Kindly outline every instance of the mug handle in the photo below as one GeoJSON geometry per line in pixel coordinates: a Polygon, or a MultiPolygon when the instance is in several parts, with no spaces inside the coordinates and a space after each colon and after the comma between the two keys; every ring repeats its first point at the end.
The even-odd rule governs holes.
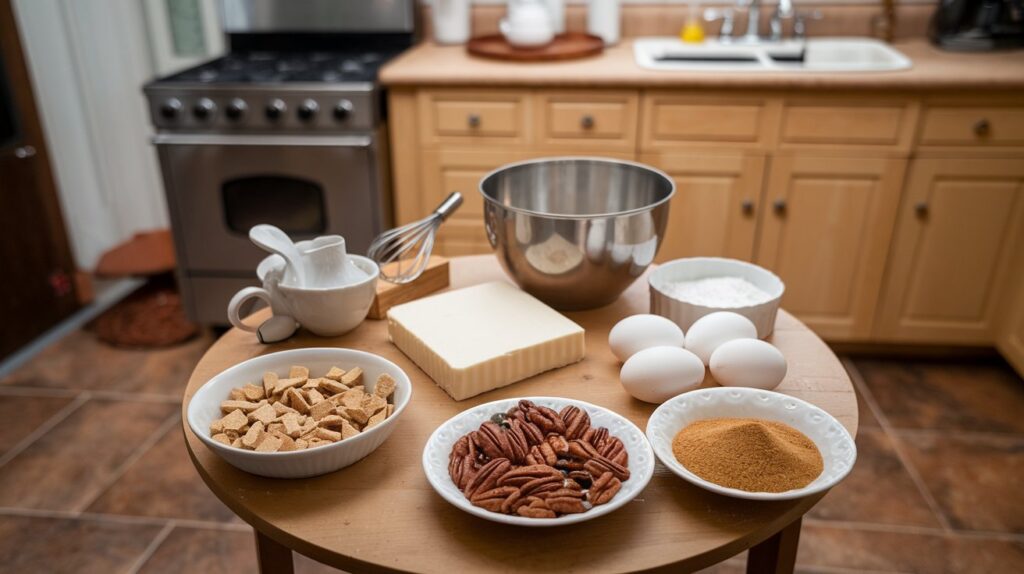
{"type": "Polygon", "coordinates": [[[237,292],[229,302],[227,311],[229,321],[233,326],[248,332],[257,332],[259,326],[254,326],[244,323],[242,319],[239,315],[239,312],[245,302],[254,297],[263,301],[269,306],[271,306],[271,297],[269,292],[262,288],[258,287],[246,287],[237,292]]]}

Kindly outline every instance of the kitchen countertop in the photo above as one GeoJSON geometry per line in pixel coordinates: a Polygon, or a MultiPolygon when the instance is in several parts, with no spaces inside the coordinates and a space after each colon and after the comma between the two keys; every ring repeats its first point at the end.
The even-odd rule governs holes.
{"type": "Polygon", "coordinates": [[[936,89],[967,91],[1024,88],[1024,51],[970,54],[939,51],[922,39],[894,43],[894,47],[912,59],[912,69],[891,72],[819,73],[659,71],[644,69],[635,63],[631,41],[627,39],[598,56],[574,61],[542,63],[513,63],[484,59],[469,55],[462,46],[441,46],[427,42],[415,47],[385,66],[380,75],[381,83],[391,86],[551,86],[574,87],[654,87],[754,88],[777,89],[802,88],[929,90],[936,89]]]}

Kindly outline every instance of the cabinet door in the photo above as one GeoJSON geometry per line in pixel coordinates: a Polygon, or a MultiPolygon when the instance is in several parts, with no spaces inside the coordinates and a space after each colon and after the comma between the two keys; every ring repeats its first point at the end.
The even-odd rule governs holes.
{"type": "Polygon", "coordinates": [[[757,222],[756,214],[761,202],[765,158],[761,155],[726,155],[650,154],[643,157],[643,161],[664,170],[676,183],[676,194],[671,202],[666,233],[657,260],[662,262],[682,257],[703,256],[728,257],[746,260],[752,260],[757,222]]]}
{"type": "MultiPolygon", "coordinates": [[[[1009,363],[1014,367],[1018,374],[1024,377],[1024,276],[1018,276],[1016,282],[1010,285],[1011,300],[1006,303],[1008,311],[1000,333],[997,339],[997,346],[1009,363]]],[[[1016,269],[1021,269],[1024,263],[1019,256],[1016,269]]]]}
{"type": "MultiPolygon", "coordinates": [[[[492,249],[484,231],[483,218],[483,200],[479,190],[479,182],[486,174],[502,165],[548,155],[541,151],[475,150],[444,148],[426,150],[422,152],[421,204],[425,210],[423,217],[453,191],[459,191],[464,199],[462,206],[441,226],[436,241],[436,253],[448,256],[492,253],[492,249]]],[[[631,154],[602,153],[590,155],[600,155],[622,159],[633,159],[631,154]]]]}
{"type": "Polygon", "coordinates": [[[786,290],[782,302],[783,307],[795,314],[822,336],[831,340],[864,340],[870,335],[905,168],[905,160],[881,158],[813,157],[797,155],[773,158],[769,183],[765,196],[766,207],[761,214],[762,230],[757,249],[757,262],[777,273],[785,281],[786,290]]]}
{"type": "Polygon", "coordinates": [[[920,159],[914,161],[903,204],[900,211],[877,333],[881,338],[903,341],[960,344],[987,344],[992,342],[1015,248],[1019,248],[1024,210],[1024,161],[1005,159],[920,159]]]}

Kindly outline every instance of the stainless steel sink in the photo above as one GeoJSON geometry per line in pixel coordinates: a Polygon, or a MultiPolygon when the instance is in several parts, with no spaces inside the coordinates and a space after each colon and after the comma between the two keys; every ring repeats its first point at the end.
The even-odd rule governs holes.
{"type": "Polygon", "coordinates": [[[642,67],[655,70],[676,71],[809,72],[869,72],[903,70],[911,67],[911,60],[887,44],[871,38],[810,38],[798,41],[747,43],[725,42],[710,40],[700,44],[690,44],[673,37],[648,37],[634,40],[635,61],[642,67]]]}

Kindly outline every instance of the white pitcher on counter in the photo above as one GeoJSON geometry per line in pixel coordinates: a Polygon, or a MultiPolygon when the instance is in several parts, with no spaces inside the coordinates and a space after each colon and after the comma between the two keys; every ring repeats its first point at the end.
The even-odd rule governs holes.
{"type": "Polygon", "coordinates": [[[469,40],[471,28],[471,0],[433,0],[431,9],[434,39],[439,44],[463,44],[469,40]]]}
{"type": "Polygon", "coordinates": [[[509,0],[507,16],[499,22],[499,29],[508,42],[516,47],[533,48],[544,46],[553,40],[555,33],[552,17],[544,0],[509,0]]]}

